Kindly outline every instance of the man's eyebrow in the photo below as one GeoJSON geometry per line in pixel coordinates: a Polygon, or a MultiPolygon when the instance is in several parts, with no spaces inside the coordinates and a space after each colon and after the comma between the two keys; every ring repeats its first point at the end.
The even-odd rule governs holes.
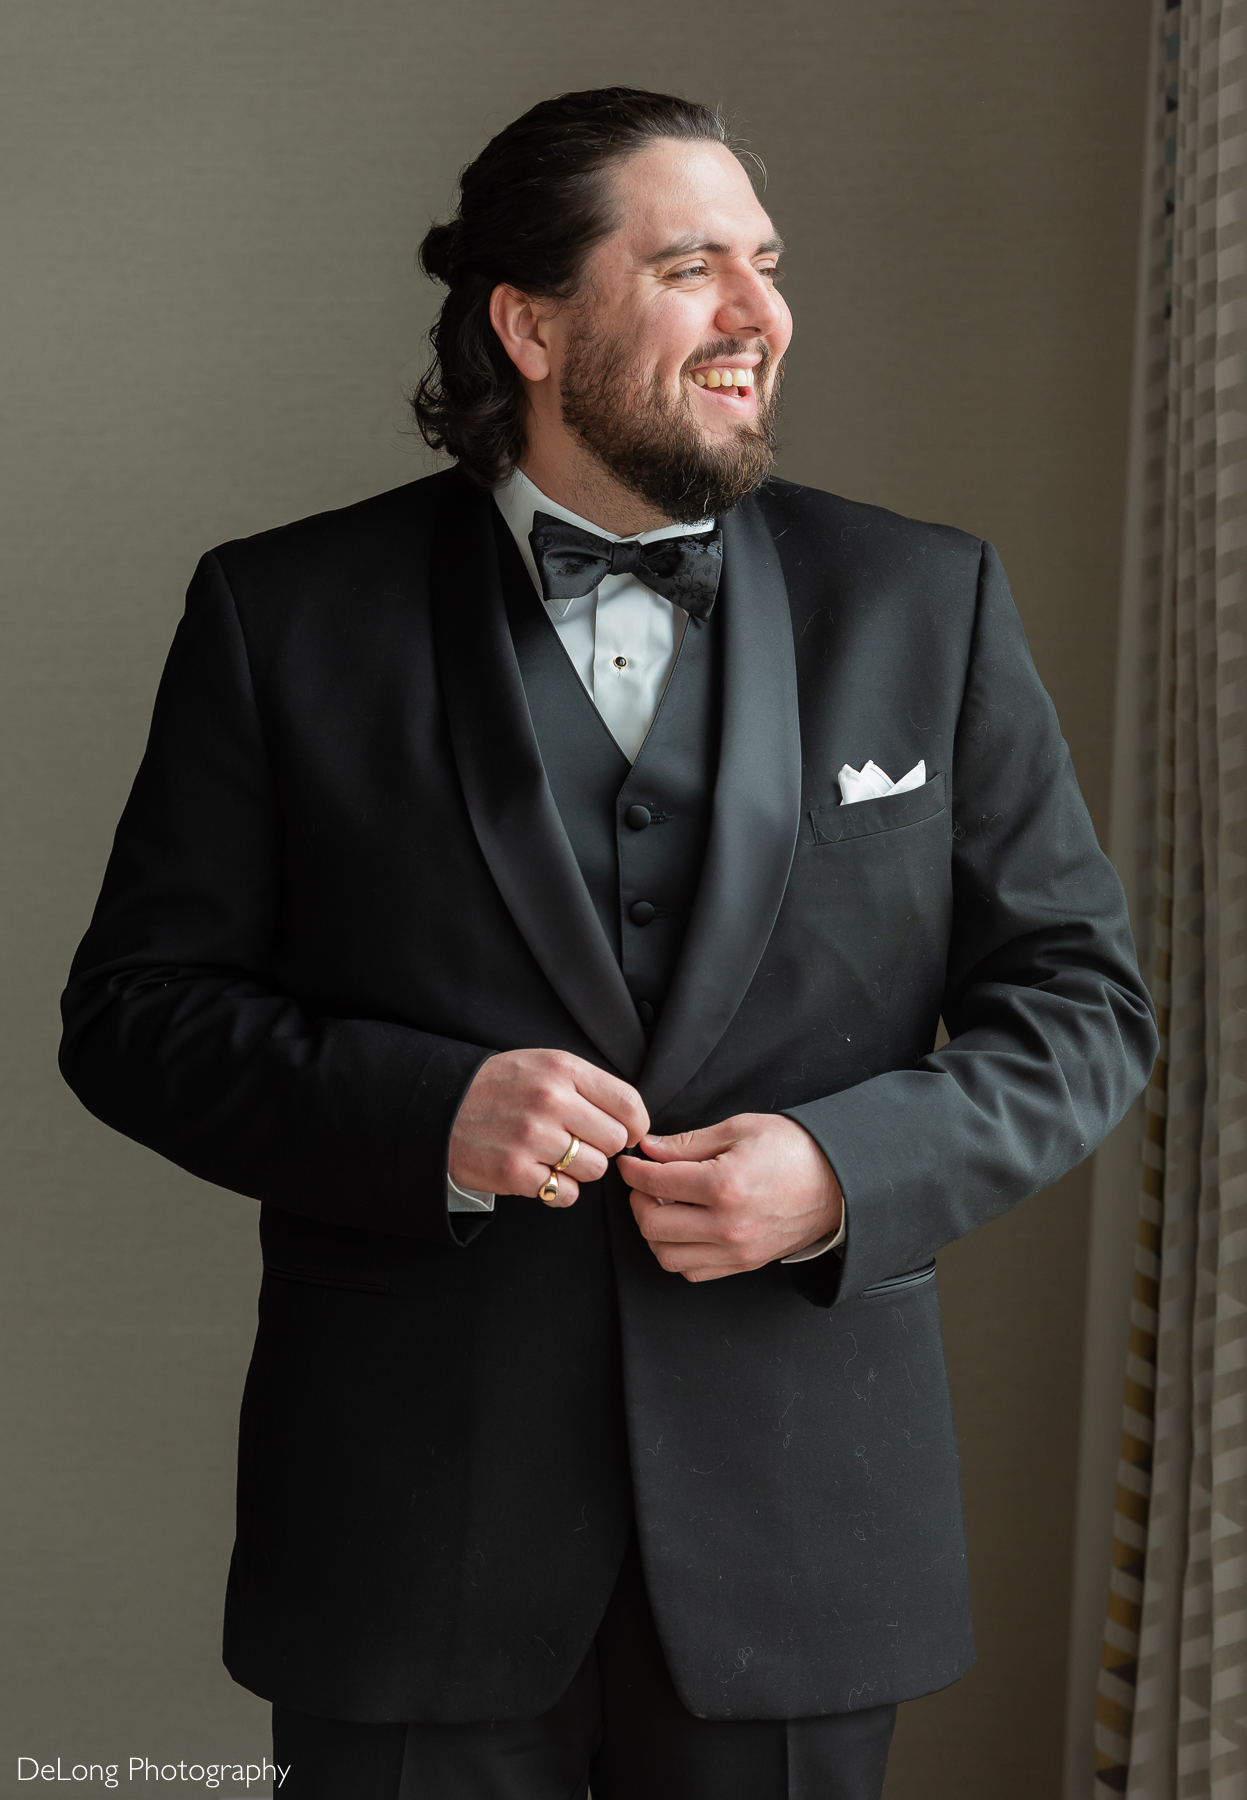
{"type": "MultiPolygon", "coordinates": [[[[725,255],[730,253],[730,247],[724,244],[700,239],[694,234],[688,234],[649,254],[643,259],[648,263],[655,264],[684,256],[700,253],[715,255],[725,255]]],[[[776,234],[758,245],[753,255],[782,253],[784,246],[783,240],[776,234]]]]}

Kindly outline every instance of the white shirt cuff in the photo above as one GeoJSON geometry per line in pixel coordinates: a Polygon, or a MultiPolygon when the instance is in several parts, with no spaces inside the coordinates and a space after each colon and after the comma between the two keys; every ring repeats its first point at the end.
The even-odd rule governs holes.
{"type": "Polygon", "coordinates": [[[495,1194],[462,1189],[447,1175],[447,1208],[450,1213],[493,1212],[495,1203],[495,1194]]]}
{"type": "Polygon", "coordinates": [[[780,1260],[784,1265],[801,1263],[813,1259],[841,1246],[845,1241],[847,1233],[847,1207],[842,1212],[841,1224],[837,1232],[817,1241],[813,1244],[780,1260]]]}

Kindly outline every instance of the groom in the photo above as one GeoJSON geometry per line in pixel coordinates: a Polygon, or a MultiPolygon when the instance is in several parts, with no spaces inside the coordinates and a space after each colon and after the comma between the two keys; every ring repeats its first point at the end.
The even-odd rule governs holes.
{"type": "Polygon", "coordinates": [[[423,264],[448,289],[415,405],[422,430],[457,466],[363,504],[218,549],[197,570],[158,699],[151,739],[65,999],[64,1073],[97,1115],[212,1182],[259,1199],[265,1280],[241,1423],[237,1538],[227,1598],[226,1661],[236,1679],[273,1702],[275,1750],[294,1800],[565,1800],[592,1785],[595,1800],[878,1800],[897,1702],[953,1682],[972,1662],[957,1465],[934,1278],[937,1249],[1055,1179],[1091,1151],[1143,1086],[1156,1044],[1118,882],[1098,847],[993,549],[973,538],[768,478],[789,314],[777,287],[781,245],[717,116],[674,97],[617,89],[562,96],[517,119],[464,171],[458,217],[428,233],[423,264]]]}

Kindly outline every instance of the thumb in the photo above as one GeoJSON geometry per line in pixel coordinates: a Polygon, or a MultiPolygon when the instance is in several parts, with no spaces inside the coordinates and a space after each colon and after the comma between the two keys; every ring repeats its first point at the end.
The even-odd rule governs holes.
{"type": "Polygon", "coordinates": [[[640,1147],[646,1157],[658,1162],[690,1161],[695,1162],[712,1159],[729,1148],[736,1137],[726,1121],[706,1128],[664,1135],[648,1133],[640,1139],[640,1147]]]}

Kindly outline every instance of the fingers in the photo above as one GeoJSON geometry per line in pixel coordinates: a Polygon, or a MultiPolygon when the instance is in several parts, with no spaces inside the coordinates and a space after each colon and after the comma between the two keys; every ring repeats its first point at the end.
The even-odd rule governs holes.
{"type": "Polygon", "coordinates": [[[567,1060],[574,1064],[573,1079],[578,1092],[588,1101],[624,1128],[624,1140],[611,1150],[610,1154],[636,1144],[649,1128],[649,1116],[640,1095],[633,1087],[582,1059],[572,1057],[567,1060]]]}
{"type": "Polygon", "coordinates": [[[559,1197],[548,1204],[564,1206],[575,1202],[581,1181],[596,1181],[605,1174],[609,1158],[640,1138],[650,1121],[638,1094],[627,1084],[569,1053],[545,1049],[493,1053],[481,1066],[465,1094],[451,1132],[448,1167],[459,1186],[483,1192],[535,1195],[568,1150],[571,1137],[581,1139],[573,1170],[559,1174],[559,1197]]]}
{"type": "Polygon", "coordinates": [[[508,1184],[503,1192],[534,1195],[554,1171],[559,1179],[559,1204],[571,1204],[568,1194],[574,1198],[581,1182],[599,1180],[608,1166],[608,1158],[590,1142],[574,1120],[564,1118],[574,1110],[574,1104],[565,1104],[552,1114],[548,1111],[525,1113],[509,1124],[505,1155],[508,1171],[508,1184]],[[572,1137],[581,1138],[580,1147],[569,1170],[556,1172],[556,1167],[569,1148],[572,1137]]]}
{"type": "Polygon", "coordinates": [[[550,1172],[543,1167],[539,1172],[538,1185],[534,1190],[544,1205],[557,1209],[571,1206],[579,1196],[579,1184],[567,1173],[559,1172],[557,1176],[557,1193],[554,1198],[546,1199],[540,1195],[540,1187],[545,1185],[550,1172]]]}
{"type": "Polygon", "coordinates": [[[642,1236],[652,1243],[708,1244],[722,1241],[724,1237],[722,1223],[716,1215],[712,1217],[705,1206],[665,1203],[633,1190],[631,1197],[632,1209],[642,1236]]]}
{"type": "Polygon", "coordinates": [[[738,1120],[729,1119],[705,1128],[666,1135],[656,1135],[646,1132],[640,1145],[646,1156],[657,1162],[687,1161],[694,1162],[707,1160],[721,1154],[732,1146],[739,1136],[738,1120]]]}
{"type": "Polygon", "coordinates": [[[580,1139],[580,1147],[567,1171],[559,1171],[561,1180],[565,1174],[582,1182],[600,1180],[609,1165],[609,1158],[595,1147],[584,1124],[569,1118],[565,1125],[550,1127],[535,1123],[531,1138],[532,1155],[552,1169],[561,1161],[570,1147],[572,1138],[580,1139]]]}
{"type": "Polygon", "coordinates": [[[724,1189],[725,1175],[722,1165],[716,1161],[655,1163],[622,1154],[616,1161],[621,1175],[629,1187],[660,1202],[682,1202],[691,1206],[706,1207],[728,1197],[724,1189]]]}
{"type": "Polygon", "coordinates": [[[574,1136],[580,1144],[570,1171],[580,1181],[596,1181],[606,1173],[611,1156],[624,1147],[625,1129],[622,1124],[586,1100],[572,1087],[564,1093],[554,1092],[541,1098],[540,1104],[524,1117],[520,1127],[520,1141],[525,1149],[552,1168],[564,1157],[574,1136]]]}
{"type": "Polygon", "coordinates": [[[762,1265],[734,1257],[720,1247],[709,1245],[682,1246],[679,1252],[665,1252],[657,1258],[665,1271],[679,1276],[692,1283],[701,1283],[750,1272],[762,1265]]]}
{"type": "Polygon", "coordinates": [[[662,1269],[694,1282],[754,1270],[770,1259],[769,1250],[760,1244],[746,1221],[725,1220],[710,1213],[705,1207],[661,1203],[634,1191],[631,1196],[632,1211],[643,1236],[662,1269]]]}
{"type": "Polygon", "coordinates": [[[717,1142],[722,1147],[704,1160],[649,1160],[620,1156],[619,1171],[631,1188],[631,1206],[640,1231],[662,1268],[696,1281],[759,1268],[834,1232],[843,1218],[844,1200],[834,1171],[814,1139],[802,1127],[782,1116],[742,1115],[718,1127],[665,1140],[646,1138],[645,1148],[707,1151],[717,1142]]]}
{"type": "MultiPolygon", "coordinates": [[[[637,1092],[625,1083],[577,1057],[561,1052],[520,1052],[528,1064],[529,1084],[521,1098],[521,1110],[556,1161],[562,1156],[573,1133],[608,1159],[636,1140],[648,1126],[648,1116],[637,1092]]],[[[605,1159],[593,1177],[598,1178],[605,1170],[605,1159]]]]}
{"type": "Polygon", "coordinates": [[[581,1148],[575,1160],[575,1174],[582,1179],[599,1179],[605,1172],[610,1158],[624,1148],[625,1126],[574,1091],[563,1108],[557,1135],[557,1146],[551,1141],[552,1160],[558,1161],[568,1148],[569,1136],[574,1135],[580,1139],[581,1148]]]}
{"type": "Polygon", "coordinates": [[[713,1238],[706,1235],[712,1224],[705,1208],[677,1205],[663,1205],[635,1192],[630,1196],[635,1219],[661,1268],[695,1282],[754,1270],[768,1259],[746,1232],[741,1235],[715,1221],[713,1238]]]}
{"type": "MultiPolygon", "coordinates": [[[[579,1195],[580,1183],[567,1172],[555,1171],[554,1163],[557,1159],[551,1155],[545,1162],[532,1156],[514,1157],[509,1158],[504,1177],[495,1184],[494,1193],[541,1199],[543,1204],[557,1208],[572,1206],[579,1195]],[[557,1172],[557,1195],[553,1198],[544,1200],[540,1191],[557,1172]]],[[[581,1159],[577,1158],[578,1167],[581,1159]]]]}

